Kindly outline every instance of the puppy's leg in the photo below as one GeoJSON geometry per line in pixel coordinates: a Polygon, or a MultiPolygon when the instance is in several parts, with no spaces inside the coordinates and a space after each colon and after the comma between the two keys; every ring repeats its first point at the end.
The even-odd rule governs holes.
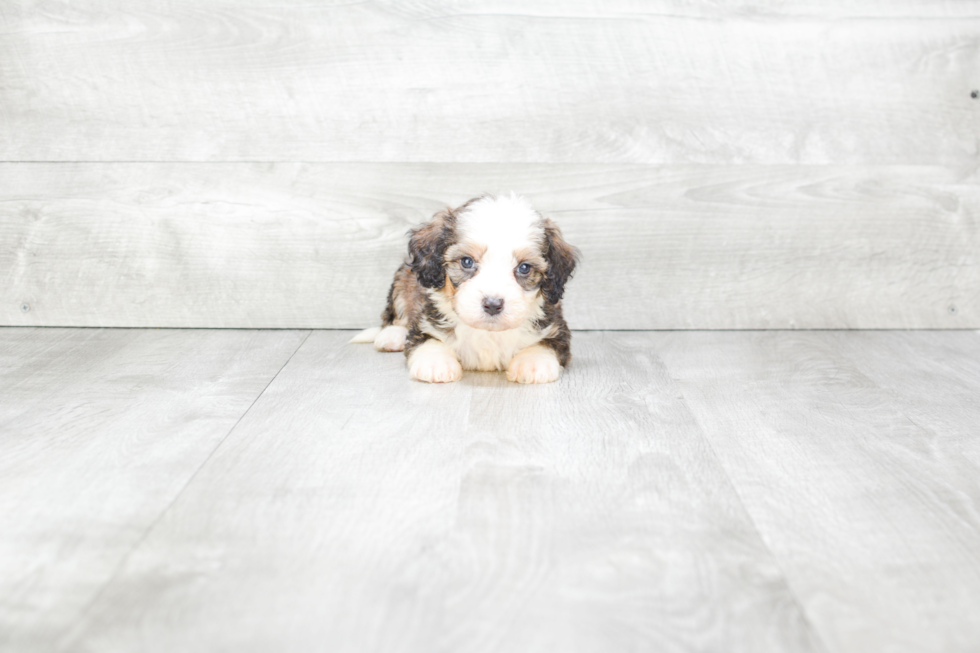
{"type": "Polygon", "coordinates": [[[462,376],[462,369],[460,363],[451,349],[442,342],[436,339],[429,339],[410,352],[407,362],[409,367],[410,375],[417,380],[433,383],[453,382],[459,380],[462,376]]]}
{"type": "Polygon", "coordinates": [[[556,381],[560,377],[561,369],[555,350],[539,344],[527,347],[516,354],[508,366],[507,377],[509,381],[528,384],[542,384],[556,381]]]}
{"type": "Polygon", "coordinates": [[[376,349],[383,352],[394,352],[404,350],[409,330],[405,327],[392,324],[383,328],[373,341],[376,349]]]}

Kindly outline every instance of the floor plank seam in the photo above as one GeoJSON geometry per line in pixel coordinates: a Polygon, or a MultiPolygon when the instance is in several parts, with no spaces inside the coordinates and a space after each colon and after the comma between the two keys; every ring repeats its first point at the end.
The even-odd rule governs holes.
{"type": "Polygon", "coordinates": [[[77,618],[67,627],[57,639],[59,649],[63,648],[62,644],[70,637],[71,632],[77,629],[83,622],[86,616],[98,602],[108,588],[116,581],[127,562],[134,552],[138,550],[195,479],[244,419],[313,333],[313,329],[308,331],[306,335],[296,348],[257,395],[228,431],[214,447],[180,489],[147,527],[125,555],[121,559],[107,579],[79,613],[77,618]]]}
{"type": "Polygon", "coordinates": [[[675,385],[683,398],[687,411],[700,431],[704,442],[718,466],[723,472],[735,497],[763,547],[768,551],[773,564],[778,570],[806,626],[819,650],[825,653],[831,653],[820,633],[810,618],[783,565],[764,536],[757,523],[748,508],[739,490],[726,467],[717,453],[710,439],[704,426],[695,411],[691,410],[688,402],[688,398],[681,383],[669,373],[666,362],[661,358],[661,362],[668,371],[668,376],[675,385]]]}
{"type": "Polygon", "coordinates": [[[825,653],[831,653],[823,638],[810,617],[807,610],[788,575],[784,566],[759,528],[757,522],[748,509],[740,491],[735,484],[726,468],[718,457],[711,442],[707,437],[702,425],[695,415],[695,420],[705,437],[706,443],[725,475],[739,504],[743,509],[748,520],[758,537],[760,542],[770,554],[773,564],[779,571],[782,578],[798,609],[800,614],[813,638],[814,643],[825,653]]]}

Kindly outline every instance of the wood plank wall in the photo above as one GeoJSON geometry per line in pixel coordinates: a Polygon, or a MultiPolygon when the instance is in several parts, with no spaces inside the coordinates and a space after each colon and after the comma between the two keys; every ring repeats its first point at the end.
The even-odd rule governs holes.
{"type": "Polygon", "coordinates": [[[443,0],[336,2],[206,0],[135,4],[116,0],[15,2],[0,4],[0,325],[340,328],[376,324],[392,272],[405,251],[404,232],[442,207],[484,192],[518,189],[559,222],[585,258],[565,301],[572,328],[980,328],[980,97],[980,2],[747,0],[728,3],[624,0],[529,3],[512,0],[443,0]]]}

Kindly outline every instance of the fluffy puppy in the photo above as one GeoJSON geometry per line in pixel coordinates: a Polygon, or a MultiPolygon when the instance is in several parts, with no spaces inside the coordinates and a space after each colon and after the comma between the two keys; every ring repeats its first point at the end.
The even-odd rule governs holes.
{"type": "Polygon", "coordinates": [[[561,301],[565,285],[575,269],[579,251],[565,242],[556,224],[536,212],[525,198],[511,194],[498,197],[488,195],[473,199],[455,209],[441,210],[429,223],[410,232],[409,256],[396,272],[382,316],[383,328],[363,331],[351,342],[373,342],[379,351],[405,351],[410,376],[421,381],[439,383],[460,380],[463,370],[506,370],[509,381],[524,383],[555,382],[570,359],[570,332],[562,316],[561,301]]]}

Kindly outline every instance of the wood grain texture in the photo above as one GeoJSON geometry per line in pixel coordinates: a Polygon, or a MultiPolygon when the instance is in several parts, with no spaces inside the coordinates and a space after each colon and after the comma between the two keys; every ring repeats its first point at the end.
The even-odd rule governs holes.
{"type": "Polygon", "coordinates": [[[290,332],[0,329],[0,649],[7,651],[54,651],[61,635],[79,619],[124,560],[301,343],[304,333],[290,332]]]}
{"type": "Polygon", "coordinates": [[[976,165],[980,105],[969,97],[980,75],[980,14],[975,3],[810,1],[713,3],[572,0],[533,6],[514,0],[440,0],[308,3],[215,0],[135,6],[122,0],[44,1],[22,0],[0,6],[0,159],[11,161],[282,161],[378,161],[695,163],[976,165]]]}
{"type": "Polygon", "coordinates": [[[575,362],[558,384],[526,388],[507,383],[501,373],[468,373],[460,383],[433,387],[409,380],[401,357],[345,344],[349,333],[314,332],[166,514],[63,643],[73,651],[262,651],[273,650],[386,651],[807,651],[822,650],[668,375],[649,347],[649,334],[575,334],[575,362]]]}
{"type": "Polygon", "coordinates": [[[23,164],[0,164],[0,323],[10,325],[349,328],[377,325],[392,273],[406,253],[406,231],[449,203],[454,205],[480,193],[514,188],[527,194],[545,214],[554,217],[585,256],[564,302],[570,325],[576,329],[901,328],[967,328],[980,326],[980,186],[976,170],[934,167],[539,165],[495,164],[23,164]]]}
{"type": "Polygon", "coordinates": [[[772,549],[817,633],[831,651],[975,651],[980,637],[980,442],[977,437],[980,337],[977,333],[765,333],[681,333],[653,335],[650,343],[660,353],[767,544],[772,549]]]}
{"type": "MultiPolygon", "coordinates": [[[[976,444],[980,414],[977,389],[980,383],[980,339],[976,331],[954,334],[944,334],[932,332],[908,332],[852,334],[842,334],[831,341],[832,346],[846,356],[861,372],[895,397],[908,419],[928,433],[930,438],[923,446],[933,441],[939,443],[949,455],[938,457],[935,463],[956,467],[957,476],[968,480],[972,469],[980,468],[980,448],[976,444]],[[902,361],[903,367],[911,367],[911,375],[904,369],[895,374],[894,361],[902,361]]],[[[977,496],[976,485],[970,495],[977,496]]]]}

